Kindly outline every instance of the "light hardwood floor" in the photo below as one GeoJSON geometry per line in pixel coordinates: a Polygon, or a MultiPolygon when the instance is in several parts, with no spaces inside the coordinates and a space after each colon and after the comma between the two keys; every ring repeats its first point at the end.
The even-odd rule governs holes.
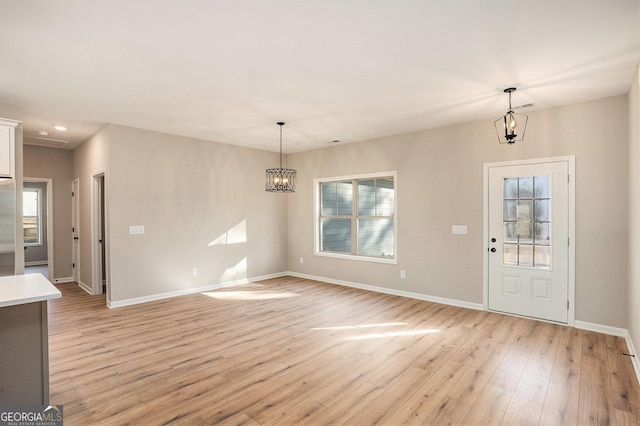
{"type": "Polygon", "coordinates": [[[405,424],[534,425],[639,424],[640,389],[623,339],[554,324],[363,291],[288,277],[201,294],[196,294],[110,310],[105,307],[105,296],[89,296],[74,284],[59,285],[64,297],[49,302],[50,336],[51,404],[64,404],[65,425],[176,424],[319,424],[336,425],[405,424]]]}

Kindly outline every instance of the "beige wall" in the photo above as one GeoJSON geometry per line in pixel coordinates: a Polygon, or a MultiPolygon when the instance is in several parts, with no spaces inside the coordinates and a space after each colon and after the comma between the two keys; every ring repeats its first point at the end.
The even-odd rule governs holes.
{"type": "MultiPolygon", "coordinates": [[[[640,66],[634,77],[629,94],[629,223],[629,272],[628,313],[628,328],[634,345],[638,350],[640,343],[640,81],[640,66]]],[[[636,359],[636,365],[640,362],[636,359]]]]}
{"type": "Polygon", "coordinates": [[[290,155],[287,164],[298,170],[298,192],[289,196],[289,270],[300,273],[475,303],[483,303],[483,272],[482,255],[487,245],[482,241],[483,187],[483,163],[569,155],[576,155],[576,319],[604,325],[627,328],[627,215],[627,96],[618,96],[554,109],[530,112],[526,140],[513,146],[498,145],[491,120],[407,134],[290,155]],[[391,170],[398,171],[398,265],[390,265],[313,256],[314,232],[313,178],[319,178],[391,170]],[[469,235],[451,235],[451,226],[455,225],[468,225],[469,235]],[[399,279],[401,269],[406,270],[407,279],[399,279]],[[304,265],[298,262],[304,256],[304,265]]]}
{"type": "MultiPolygon", "coordinates": [[[[72,180],[79,179],[79,203],[80,213],[79,217],[80,271],[80,279],[85,288],[91,288],[93,283],[91,265],[93,252],[92,248],[91,231],[92,176],[102,171],[106,171],[109,163],[109,126],[102,129],[73,151],[73,169],[72,180]]],[[[71,211],[69,218],[71,221],[71,211]]]]}
{"type": "Polygon", "coordinates": [[[282,272],[287,270],[286,195],[266,193],[264,189],[264,170],[277,164],[277,154],[268,152],[119,126],[109,125],[109,168],[107,174],[107,214],[110,269],[111,298],[113,302],[171,292],[187,291],[196,288],[282,272]],[[144,225],[145,235],[128,235],[129,225],[144,225]],[[193,267],[198,268],[198,276],[192,277],[193,267]]]}
{"type": "Polygon", "coordinates": [[[29,145],[24,145],[24,175],[28,177],[45,178],[52,178],[53,233],[54,275],[51,279],[69,278],[72,274],[71,262],[71,188],[70,184],[73,170],[73,153],[67,150],[48,148],[29,145]]]}

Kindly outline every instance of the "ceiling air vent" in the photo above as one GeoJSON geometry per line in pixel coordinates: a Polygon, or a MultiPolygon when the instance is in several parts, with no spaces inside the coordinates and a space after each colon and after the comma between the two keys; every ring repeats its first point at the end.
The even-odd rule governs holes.
{"type": "Polygon", "coordinates": [[[33,145],[52,148],[65,148],[69,142],[69,141],[50,138],[42,137],[24,137],[23,143],[29,145],[33,145]]]}
{"type": "Polygon", "coordinates": [[[529,108],[535,106],[535,104],[533,103],[526,103],[521,105],[512,107],[513,110],[523,109],[525,108],[529,108]]]}

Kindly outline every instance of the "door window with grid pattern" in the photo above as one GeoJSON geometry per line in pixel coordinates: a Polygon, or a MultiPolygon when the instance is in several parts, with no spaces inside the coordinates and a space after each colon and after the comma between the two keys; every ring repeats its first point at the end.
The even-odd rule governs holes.
{"type": "Polygon", "coordinates": [[[551,232],[550,209],[550,176],[523,176],[525,177],[504,178],[504,206],[503,210],[504,242],[503,261],[504,265],[551,269],[551,232]]]}

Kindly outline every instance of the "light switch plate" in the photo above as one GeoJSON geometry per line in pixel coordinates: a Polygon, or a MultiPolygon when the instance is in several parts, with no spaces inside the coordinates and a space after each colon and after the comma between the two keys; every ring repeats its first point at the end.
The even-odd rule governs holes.
{"type": "Polygon", "coordinates": [[[464,235],[468,234],[468,229],[466,225],[452,225],[452,234],[457,235],[464,235]]]}
{"type": "Polygon", "coordinates": [[[131,225],[133,226],[129,226],[129,234],[132,235],[143,234],[145,233],[144,226],[142,225],[131,225]]]}

